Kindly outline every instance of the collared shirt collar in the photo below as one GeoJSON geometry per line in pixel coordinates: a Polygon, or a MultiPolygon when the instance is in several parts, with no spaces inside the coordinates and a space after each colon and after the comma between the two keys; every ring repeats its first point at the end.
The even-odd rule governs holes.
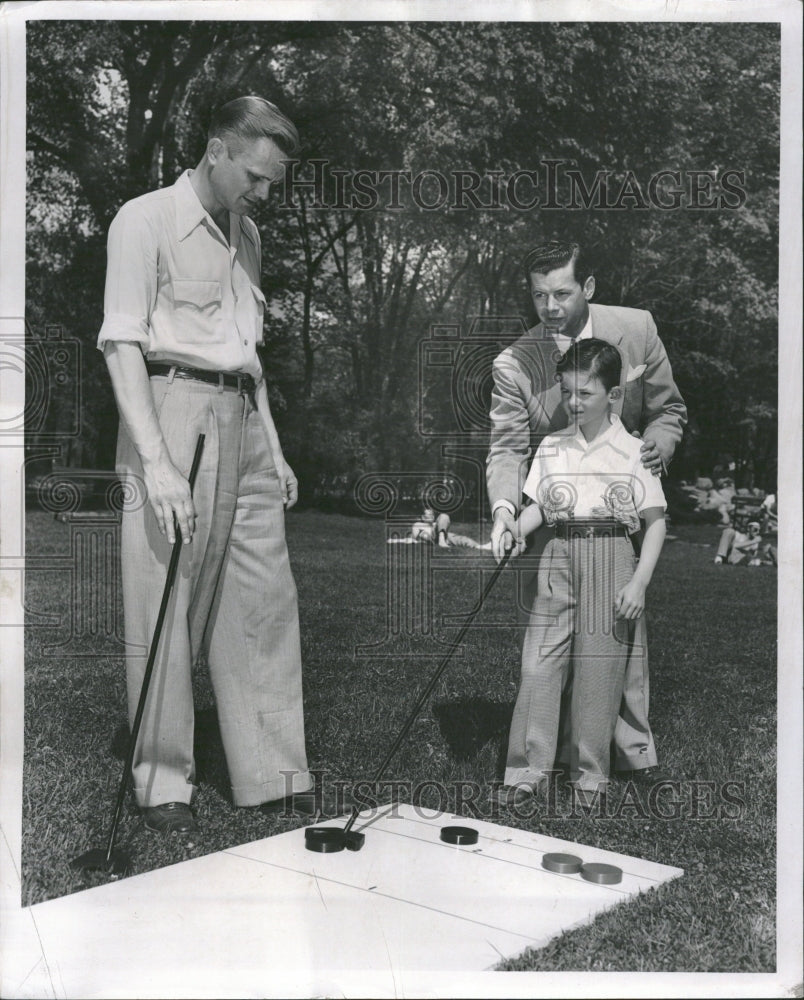
{"type": "Polygon", "coordinates": [[[571,433],[570,444],[582,451],[586,452],[606,446],[616,451],[625,458],[630,456],[623,437],[630,438],[619,417],[616,413],[610,413],[610,425],[604,430],[591,442],[587,442],[580,428],[571,433]]]}
{"type": "MultiPolygon", "coordinates": [[[[252,244],[256,248],[259,246],[256,238],[256,230],[248,226],[248,218],[246,215],[237,217],[239,233],[242,233],[252,244]]],[[[233,245],[235,245],[234,240],[233,241],[233,245]]]]}
{"type": "Polygon", "coordinates": [[[208,217],[208,213],[200,201],[190,182],[192,170],[188,169],[183,172],[173,186],[176,212],[176,228],[177,236],[180,241],[184,239],[202,222],[208,217]]]}
{"type": "MultiPolygon", "coordinates": [[[[212,221],[211,217],[200,201],[190,181],[192,170],[188,169],[181,174],[173,186],[176,209],[177,238],[182,241],[201,223],[207,220],[212,221]]],[[[229,212],[229,233],[227,234],[230,246],[236,250],[239,245],[241,232],[257,248],[257,243],[253,233],[248,226],[245,216],[236,216],[229,212]]],[[[218,229],[212,222],[213,232],[218,229]]]]}
{"type": "MultiPolygon", "coordinates": [[[[568,350],[574,339],[562,334],[554,334],[553,337],[557,346],[563,355],[568,350]]],[[[592,328],[592,316],[590,311],[588,315],[587,320],[582,330],[574,340],[590,339],[593,335],[592,328]]]]}

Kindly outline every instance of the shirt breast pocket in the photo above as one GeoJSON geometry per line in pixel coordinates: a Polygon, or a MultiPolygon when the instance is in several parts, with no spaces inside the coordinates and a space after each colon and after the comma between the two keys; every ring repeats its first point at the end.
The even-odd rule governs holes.
{"type": "Polygon", "coordinates": [[[225,336],[222,309],[222,293],[220,281],[189,279],[174,279],[172,283],[174,304],[174,332],[177,341],[184,343],[195,343],[206,344],[224,342],[225,336]]]}

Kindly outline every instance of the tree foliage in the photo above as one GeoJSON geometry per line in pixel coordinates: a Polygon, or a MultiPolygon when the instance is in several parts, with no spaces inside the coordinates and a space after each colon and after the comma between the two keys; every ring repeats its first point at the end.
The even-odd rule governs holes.
{"type": "MultiPolygon", "coordinates": [[[[404,183],[393,206],[387,181],[377,205],[334,204],[331,190],[323,201],[310,186],[298,189],[290,205],[277,196],[257,216],[264,243],[263,284],[270,301],[264,361],[280,433],[300,476],[354,477],[362,471],[443,466],[439,442],[418,434],[422,398],[421,345],[436,323],[467,329],[477,317],[530,317],[518,261],[536,239],[563,236],[593,245],[599,257],[597,301],[644,307],[653,312],[691,411],[690,433],[674,468],[687,475],[707,472],[722,451],[736,456],[746,481],[753,475],[768,487],[775,473],[778,185],[779,31],[774,24],[531,23],[115,22],[31,22],[28,26],[28,315],[34,331],[57,322],[85,345],[83,464],[109,462],[113,447],[112,399],[94,343],[102,312],[105,231],[123,200],[171,181],[201,157],[210,109],[239,93],[261,93],[281,106],[298,125],[304,142],[297,178],[311,179],[316,159],[352,178],[356,171],[475,172],[504,179],[520,171],[543,172],[547,160],[577,171],[586,188],[553,208],[541,201],[529,209],[472,207],[423,210],[404,183]],[[716,192],[730,170],[744,196],[718,208],[659,207],[645,194],[650,179],[661,171],[678,171],[688,190],[690,171],[706,171],[716,192]],[[618,207],[603,207],[594,200],[605,196],[618,207]]],[[[482,453],[485,429],[480,421],[473,439],[482,453]]],[[[446,407],[430,393],[427,406],[446,407]]]]}

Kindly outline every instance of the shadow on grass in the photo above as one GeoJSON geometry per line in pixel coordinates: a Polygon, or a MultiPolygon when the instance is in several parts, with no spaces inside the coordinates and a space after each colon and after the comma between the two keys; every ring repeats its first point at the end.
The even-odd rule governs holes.
{"type": "Polygon", "coordinates": [[[493,740],[497,746],[497,770],[503,769],[507,748],[508,733],[513,709],[513,703],[496,702],[484,697],[467,697],[449,701],[442,701],[432,704],[432,714],[438,723],[441,735],[453,756],[463,762],[474,759],[483,747],[493,740]]]}

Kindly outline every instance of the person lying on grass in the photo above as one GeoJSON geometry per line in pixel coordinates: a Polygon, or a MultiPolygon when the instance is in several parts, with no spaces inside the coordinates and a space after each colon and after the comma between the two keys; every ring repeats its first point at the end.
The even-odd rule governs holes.
{"type": "Polygon", "coordinates": [[[436,544],[440,547],[447,548],[452,546],[482,549],[490,549],[491,543],[482,544],[467,536],[449,531],[450,525],[449,515],[443,512],[436,515],[434,509],[430,507],[424,507],[422,518],[414,523],[409,534],[402,538],[394,537],[387,539],[388,544],[412,544],[421,542],[436,544]]]}
{"type": "Polygon", "coordinates": [[[545,794],[555,764],[567,773],[576,799],[586,805],[607,791],[611,745],[623,693],[627,656],[647,654],[644,645],[636,650],[633,631],[645,608],[645,595],[664,543],[666,505],[660,482],[640,462],[641,441],[627,432],[614,411],[620,396],[621,357],[616,347],[593,337],[575,342],[556,364],[562,400],[571,424],[567,429],[545,437],[536,452],[523,492],[533,501],[518,517],[515,556],[524,549],[524,538],[544,523],[554,531],[539,562],[538,592],[524,642],[521,679],[510,732],[504,783],[491,797],[502,806],[516,807],[534,794],[545,794]],[[631,540],[643,518],[646,528],[639,559],[631,540]],[[561,693],[571,687],[569,713],[560,726],[561,693]]]}

